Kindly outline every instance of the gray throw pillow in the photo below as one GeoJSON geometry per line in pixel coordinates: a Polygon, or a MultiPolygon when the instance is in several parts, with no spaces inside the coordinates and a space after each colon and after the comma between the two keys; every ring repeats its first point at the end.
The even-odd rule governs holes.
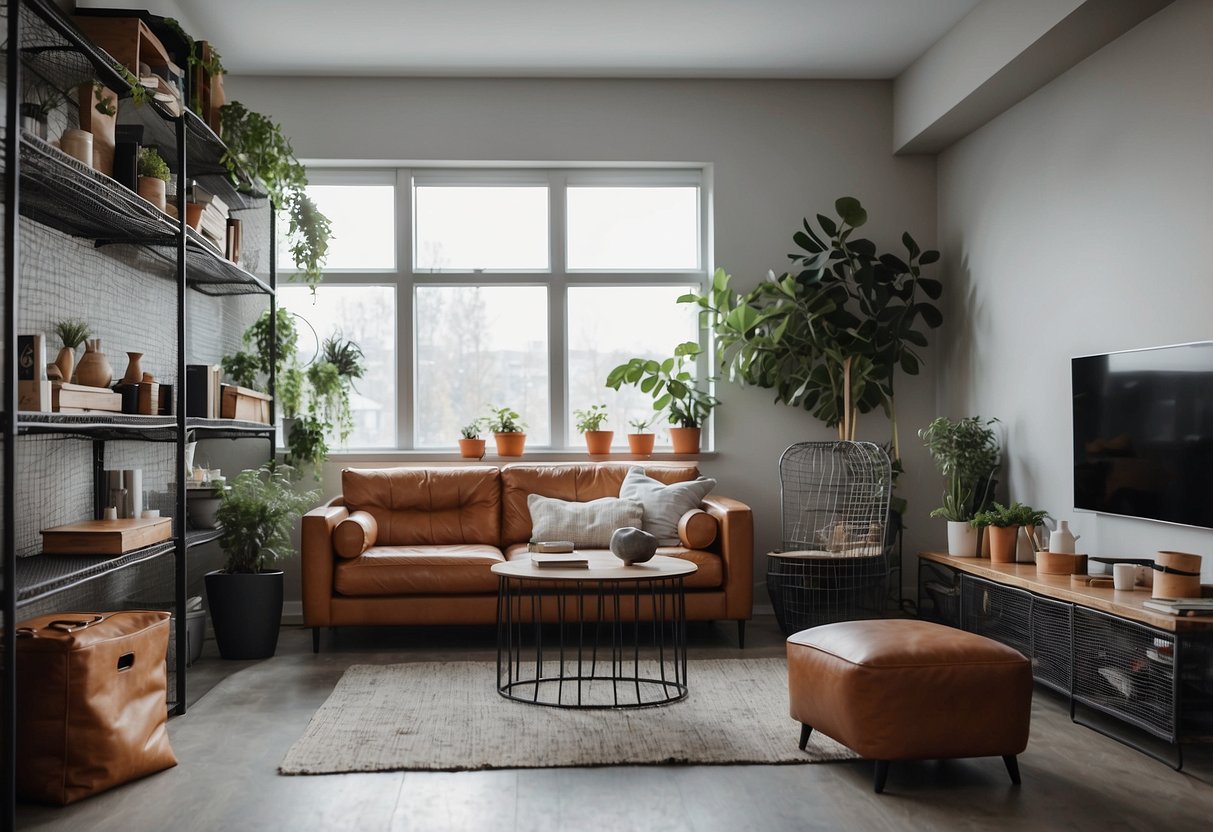
{"type": "Polygon", "coordinates": [[[718,484],[715,479],[700,477],[694,480],[667,485],[644,474],[644,468],[634,466],[627,474],[621,487],[620,498],[641,501],[644,509],[643,530],[657,537],[661,546],[679,546],[678,524],[681,518],[688,511],[698,508],[703,498],[718,484]]]}
{"type": "Polygon", "coordinates": [[[611,536],[616,529],[640,525],[644,514],[643,507],[639,501],[608,497],[586,502],[572,502],[530,494],[526,500],[532,521],[532,542],[563,540],[572,541],[577,548],[608,548],[611,536]]]}

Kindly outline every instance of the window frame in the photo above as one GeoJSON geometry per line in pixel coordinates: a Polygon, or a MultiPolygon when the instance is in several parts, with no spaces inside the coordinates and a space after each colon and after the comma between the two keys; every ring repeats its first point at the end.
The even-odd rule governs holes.
{"type": "MultiPolygon", "coordinates": [[[[659,164],[536,166],[465,166],[391,165],[357,168],[321,167],[319,161],[307,170],[312,184],[383,184],[394,178],[396,215],[396,269],[392,271],[325,271],[326,285],[385,285],[395,288],[396,340],[396,446],[389,448],[352,448],[335,450],[335,455],[377,455],[405,451],[425,456],[448,456],[455,450],[457,435],[445,447],[415,447],[414,412],[416,397],[415,292],[418,286],[542,286],[548,289],[549,445],[528,445],[528,452],[584,453],[584,446],[570,421],[568,394],[568,322],[567,295],[569,287],[694,286],[703,292],[713,270],[712,166],[707,164],[659,164]],[[483,270],[416,271],[414,267],[415,211],[415,185],[513,185],[542,183],[548,187],[549,267],[547,271],[483,270]],[[700,268],[693,270],[571,270],[566,269],[567,186],[698,186],[698,244],[700,268]]],[[[700,329],[699,339],[704,351],[695,370],[700,377],[706,377],[713,358],[709,334],[700,329]]],[[[704,431],[704,451],[712,448],[712,421],[710,417],[704,431]]]]}

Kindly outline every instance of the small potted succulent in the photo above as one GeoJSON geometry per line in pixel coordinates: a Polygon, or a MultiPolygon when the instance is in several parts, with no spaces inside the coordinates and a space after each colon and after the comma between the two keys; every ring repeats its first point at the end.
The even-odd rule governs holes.
{"type": "Polygon", "coordinates": [[[1043,523],[1049,513],[1015,502],[1009,506],[1005,506],[995,501],[989,510],[978,512],[970,522],[975,529],[987,529],[990,537],[990,559],[992,563],[1016,563],[1016,553],[1020,530],[1026,529],[1030,541],[1033,537],[1035,528],[1043,523]]]}
{"type": "Polygon", "coordinates": [[[655,436],[649,429],[653,418],[629,419],[628,424],[633,430],[627,436],[630,452],[634,455],[647,457],[652,455],[655,441],[655,436]]]}
{"type": "Polygon", "coordinates": [[[498,456],[513,457],[522,456],[524,451],[526,438],[525,430],[526,426],[520,419],[520,414],[507,407],[496,408],[490,405],[490,414],[487,418],[487,429],[494,433],[498,456]]]}
{"type": "Polygon", "coordinates": [[[471,459],[482,459],[485,453],[486,440],[480,437],[480,432],[485,421],[483,417],[478,418],[461,428],[461,437],[458,441],[461,457],[471,459]]]}
{"type": "Polygon", "coordinates": [[[138,194],[162,212],[166,211],[166,184],[172,176],[166,163],[154,147],[144,147],[139,150],[138,163],[138,181],[137,188],[138,194]]]}
{"type": "Polygon", "coordinates": [[[75,350],[89,338],[92,334],[88,325],[85,321],[78,319],[67,319],[58,322],[55,326],[55,330],[63,345],[54,363],[59,368],[61,379],[65,384],[71,382],[76,362],[75,350]]]}
{"type": "Polygon", "coordinates": [[[608,417],[605,404],[594,404],[587,409],[575,411],[576,427],[585,437],[588,453],[592,455],[605,455],[610,453],[614,432],[609,430],[603,430],[602,427],[608,417]]]}

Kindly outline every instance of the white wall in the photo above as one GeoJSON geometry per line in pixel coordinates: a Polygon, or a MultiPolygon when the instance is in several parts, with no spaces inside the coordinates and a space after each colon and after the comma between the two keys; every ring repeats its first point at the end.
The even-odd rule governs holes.
{"type": "MultiPolygon", "coordinates": [[[[939,369],[942,413],[999,416],[1006,428],[1011,496],[1063,517],[1072,516],[1069,357],[1076,355],[1213,338],[1213,4],[1205,0],[1179,0],[939,156],[939,224],[953,301],[946,323],[946,352],[939,369]]],[[[1163,548],[1204,554],[1204,580],[1213,579],[1213,532],[1085,514],[1072,515],[1084,551],[1109,555],[1144,556],[1163,548]]]]}
{"type": "MultiPolygon", "coordinates": [[[[891,83],[876,82],[336,79],[235,77],[227,79],[228,95],[281,122],[299,157],[311,159],[498,161],[691,161],[715,165],[715,263],[735,274],[741,287],[753,285],[770,268],[783,269],[802,216],[828,212],[838,196],[855,195],[873,216],[869,237],[892,249],[906,229],[925,247],[935,244],[935,164],[931,157],[892,157],[891,83]]],[[[769,551],[779,540],[777,459],[785,446],[797,441],[832,438],[804,412],[774,405],[767,391],[724,388],[716,429],[717,457],[703,460],[704,471],[720,480],[718,492],[747,501],[756,511],[756,553],[769,551]]],[[[902,434],[909,452],[901,492],[911,499],[907,552],[921,547],[937,530],[924,518],[942,487],[912,434],[934,414],[934,380],[930,366],[920,378],[899,381],[902,434]]],[[[861,437],[884,442],[889,433],[880,416],[861,424],[861,437]]],[[[761,584],[766,562],[756,557],[756,582],[761,584]]],[[[755,601],[766,603],[765,591],[760,588],[755,601]]]]}

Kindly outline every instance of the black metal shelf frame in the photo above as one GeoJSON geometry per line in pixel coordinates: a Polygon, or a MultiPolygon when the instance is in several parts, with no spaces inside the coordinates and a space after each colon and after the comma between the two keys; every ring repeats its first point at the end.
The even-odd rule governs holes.
{"type": "MultiPolygon", "coordinates": [[[[16,619],[19,602],[21,606],[105,575],[171,554],[174,559],[174,604],[179,611],[185,610],[187,550],[219,537],[218,530],[187,531],[184,482],[176,488],[174,516],[180,518],[172,540],[116,557],[40,556],[16,559],[16,439],[23,435],[56,434],[92,439],[96,461],[108,440],[174,441],[177,471],[184,469],[186,439],[266,437],[273,455],[273,426],[254,423],[186,418],[184,407],[188,290],[211,295],[259,293],[268,295],[272,326],[276,309],[275,208],[245,175],[235,182],[228,175],[223,142],[190,110],[176,117],[155,101],[140,107],[120,107],[119,122],[143,124],[148,145],[156,142],[177,178],[177,220],[164,215],[112,179],[79,164],[47,143],[22,132],[19,118],[23,73],[29,71],[63,90],[98,80],[125,99],[132,91],[113,59],[90,42],[50,0],[4,0],[6,43],[18,45],[5,50],[5,119],[0,145],[3,154],[4,236],[3,344],[6,355],[0,404],[0,475],[3,479],[0,630],[0,682],[0,832],[15,829],[16,619]],[[20,216],[72,235],[92,239],[98,244],[129,244],[159,261],[154,273],[169,271],[177,289],[177,414],[170,417],[140,417],[103,414],[31,414],[19,412],[16,360],[20,275],[20,216]],[[191,175],[234,209],[269,207],[270,239],[268,282],[229,262],[187,227],[184,219],[186,186],[191,175]]],[[[184,714],[186,698],[187,627],[178,626],[175,635],[176,668],[170,668],[172,712],[184,714]]],[[[273,396],[275,379],[271,370],[269,393],[273,396]]]]}

